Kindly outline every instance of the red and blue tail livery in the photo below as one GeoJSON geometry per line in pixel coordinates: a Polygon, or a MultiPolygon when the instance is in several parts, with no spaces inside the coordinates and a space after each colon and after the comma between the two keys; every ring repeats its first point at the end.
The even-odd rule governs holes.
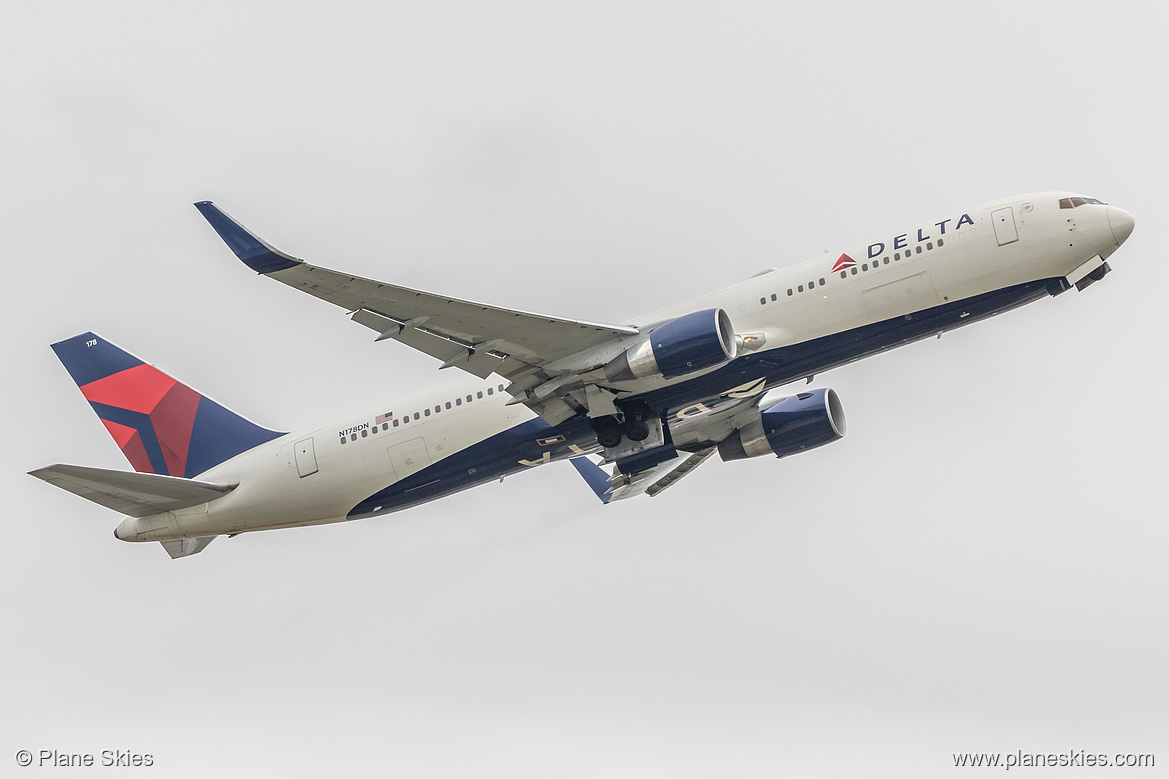
{"type": "Polygon", "coordinates": [[[191,478],[241,453],[283,435],[250,422],[92,332],[87,332],[51,346],[134,469],[138,472],[191,478]]]}

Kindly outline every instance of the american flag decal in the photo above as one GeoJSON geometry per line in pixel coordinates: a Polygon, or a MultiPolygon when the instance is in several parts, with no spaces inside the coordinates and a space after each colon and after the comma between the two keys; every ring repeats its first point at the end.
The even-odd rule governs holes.
{"type": "Polygon", "coordinates": [[[393,416],[392,412],[388,412],[377,416],[374,423],[375,425],[379,425],[383,423],[387,422],[391,420],[393,416]]]}
{"type": "Polygon", "coordinates": [[[537,443],[541,446],[549,446],[566,441],[566,437],[562,435],[557,435],[559,436],[537,439],[537,443]]]}

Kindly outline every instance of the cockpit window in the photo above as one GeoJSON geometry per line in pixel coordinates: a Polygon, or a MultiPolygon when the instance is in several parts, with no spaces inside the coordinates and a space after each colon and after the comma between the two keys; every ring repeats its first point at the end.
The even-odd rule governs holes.
{"type": "Polygon", "coordinates": [[[1060,209],[1071,209],[1085,204],[1106,205],[1103,201],[1095,198],[1086,198],[1078,197],[1062,198],[1060,201],[1060,209]]]}

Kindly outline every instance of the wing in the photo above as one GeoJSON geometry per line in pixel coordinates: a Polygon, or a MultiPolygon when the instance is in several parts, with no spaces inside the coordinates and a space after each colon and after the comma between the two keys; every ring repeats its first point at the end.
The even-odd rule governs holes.
{"type": "MultiPolygon", "coordinates": [[[[442,361],[442,367],[457,367],[483,378],[495,373],[516,381],[535,374],[548,363],[624,336],[638,335],[637,328],[587,322],[497,307],[439,295],[367,279],[319,267],[290,256],[268,245],[209,201],[194,204],[239,259],[255,271],[350,311],[353,320],[378,332],[377,340],[393,338],[442,361]]],[[[528,385],[546,381],[548,376],[536,376],[528,385]]]]}
{"type": "Polygon", "coordinates": [[[691,454],[685,454],[633,475],[622,475],[614,468],[611,474],[585,456],[575,458],[570,461],[597,496],[604,504],[639,496],[643,494],[654,497],[690,473],[709,458],[717,447],[711,446],[691,454]]]}

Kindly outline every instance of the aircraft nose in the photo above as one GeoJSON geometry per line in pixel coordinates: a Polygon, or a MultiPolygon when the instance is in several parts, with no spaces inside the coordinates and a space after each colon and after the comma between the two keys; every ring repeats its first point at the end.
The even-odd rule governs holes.
{"type": "Polygon", "coordinates": [[[1124,210],[1114,206],[1109,206],[1107,211],[1109,223],[1116,242],[1118,246],[1123,243],[1131,234],[1135,225],[1135,220],[1131,214],[1124,210]]]}

